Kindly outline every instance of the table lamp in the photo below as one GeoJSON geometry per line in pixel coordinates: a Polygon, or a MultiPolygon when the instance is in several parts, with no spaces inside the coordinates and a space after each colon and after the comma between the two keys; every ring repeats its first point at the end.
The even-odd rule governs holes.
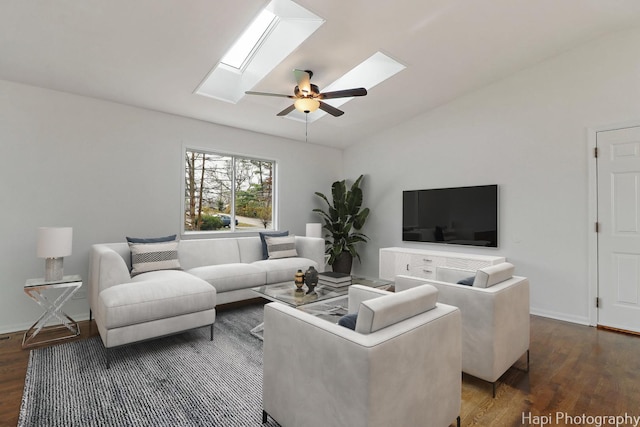
{"type": "Polygon", "coordinates": [[[321,238],[322,236],[322,224],[320,223],[307,223],[306,226],[306,236],[309,237],[316,237],[321,238]]]}
{"type": "Polygon", "coordinates": [[[63,279],[63,257],[71,255],[72,251],[72,227],[38,227],[37,253],[37,257],[46,259],[45,264],[45,281],[58,281],[63,279]]]}

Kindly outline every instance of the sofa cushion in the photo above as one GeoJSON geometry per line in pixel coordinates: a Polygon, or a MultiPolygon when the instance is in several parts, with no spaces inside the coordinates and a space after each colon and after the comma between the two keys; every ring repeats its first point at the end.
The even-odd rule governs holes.
{"type": "Polygon", "coordinates": [[[215,265],[237,263],[241,262],[237,238],[218,238],[216,239],[181,239],[179,247],[179,257],[182,267],[187,270],[197,267],[215,265]]]}
{"type": "Polygon", "coordinates": [[[214,286],[219,293],[264,285],[266,282],[266,274],[264,270],[252,264],[238,263],[233,263],[229,264],[225,264],[197,267],[186,271],[214,286]]]}
{"type": "Polygon", "coordinates": [[[132,266],[131,275],[132,277],[145,272],[159,270],[166,270],[181,269],[178,257],[178,241],[166,241],[168,242],[146,243],[129,243],[129,247],[131,252],[131,260],[132,266]]]}
{"type": "Polygon", "coordinates": [[[289,281],[293,282],[295,273],[299,270],[306,271],[310,265],[317,269],[318,267],[317,262],[307,258],[301,257],[293,257],[291,258],[287,258],[257,261],[250,264],[265,272],[266,272],[266,284],[271,284],[289,281]]]}
{"type": "Polygon", "coordinates": [[[237,243],[239,250],[240,260],[237,262],[247,263],[251,263],[260,260],[264,259],[262,252],[262,243],[260,238],[256,235],[257,236],[241,237],[236,238],[237,243]]]}
{"type": "Polygon", "coordinates": [[[474,287],[487,288],[509,279],[513,276],[514,266],[510,263],[504,262],[477,270],[473,284],[474,287]]]}
{"type": "Polygon", "coordinates": [[[107,329],[111,329],[212,309],[216,307],[216,290],[206,282],[185,272],[177,271],[151,272],[145,274],[145,279],[110,287],[99,293],[99,301],[100,309],[96,311],[103,317],[102,322],[107,329]]]}
{"type": "Polygon", "coordinates": [[[268,260],[268,254],[267,243],[265,238],[268,236],[277,237],[281,237],[288,236],[290,232],[286,231],[281,232],[275,231],[272,231],[268,232],[259,232],[262,248],[262,259],[266,260],[267,258],[268,260]]]}
{"type": "Polygon", "coordinates": [[[364,301],[360,305],[356,325],[356,332],[367,334],[375,332],[386,327],[435,308],[438,295],[438,290],[434,286],[427,284],[422,285],[399,292],[364,301]]]}
{"type": "Polygon", "coordinates": [[[284,258],[295,257],[299,255],[296,250],[295,241],[295,235],[290,235],[288,236],[279,237],[269,236],[265,236],[265,240],[267,244],[268,258],[269,260],[284,258]]]}

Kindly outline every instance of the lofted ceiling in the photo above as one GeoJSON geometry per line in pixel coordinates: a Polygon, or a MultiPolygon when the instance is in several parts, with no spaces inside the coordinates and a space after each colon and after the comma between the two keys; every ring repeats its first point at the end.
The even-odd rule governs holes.
{"type": "MultiPolygon", "coordinates": [[[[265,92],[292,93],[295,83],[292,68],[314,70],[313,82],[322,89],[379,50],[408,67],[371,90],[366,97],[354,99],[341,107],[345,114],[337,118],[328,115],[308,125],[308,142],[342,148],[408,119],[602,35],[640,25],[640,1],[634,0],[325,0],[295,0],[299,4],[326,20],[325,24],[252,89],[265,92]]],[[[3,0],[0,4],[0,79],[117,102],[305,142],[305,124],[275,115],[291,103],[287,98],[246,96],[235,104],[195,95],[194,91],[267,1],[249,0],[228,1],[194,0],[3,0]]]]}

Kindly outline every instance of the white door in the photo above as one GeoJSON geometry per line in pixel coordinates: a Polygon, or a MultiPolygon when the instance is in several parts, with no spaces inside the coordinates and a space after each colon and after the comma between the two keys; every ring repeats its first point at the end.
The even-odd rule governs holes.
{"type": "Polygon", "coordinates": [[[598,220],[599,224],[598,243],[598,294],[599,298],[598,321],[599,325],[631,331],[640,332],[640,127],[597,132],[597,140],[598,220]]]}

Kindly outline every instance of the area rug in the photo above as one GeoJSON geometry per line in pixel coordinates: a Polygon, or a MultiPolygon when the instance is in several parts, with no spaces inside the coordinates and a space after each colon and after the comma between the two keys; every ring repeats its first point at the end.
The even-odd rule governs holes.
{"type": "MultiPolygon", "coordinates": [[[[263,319],[263,305],[252,306],[219,312],[215,323],[213,341],[209,341],[209,328],[203,328],[172,336],[114,349],[111,356],[111,368],[106,370],[104,350],[99,337],[31,350],[18,426],[204,426],[241,427],[262,425],[262,342],[248,332],[263,319]]],[[[279,426],[270,417],[264,426],[279,426]]]]}

